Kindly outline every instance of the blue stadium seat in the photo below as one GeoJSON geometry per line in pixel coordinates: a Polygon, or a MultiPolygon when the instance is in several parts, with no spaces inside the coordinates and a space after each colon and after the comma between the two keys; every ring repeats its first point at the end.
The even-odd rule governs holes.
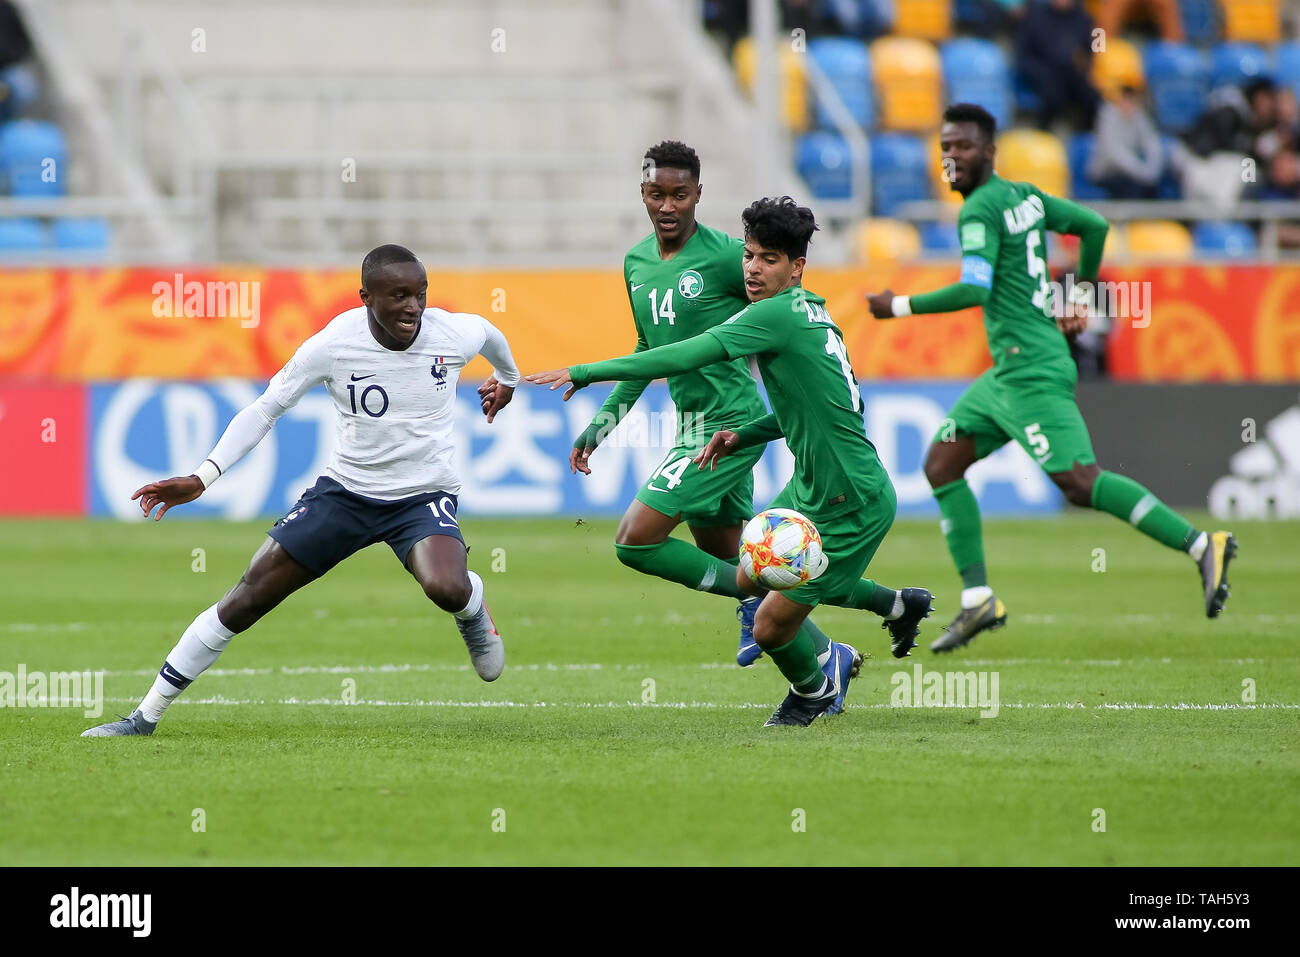
{"type": "Polygon", "coordinates": [[[1037,93],[1021,74],[1015,73],[1013,80],[1015,103],[1017,109],[1024,112],[1035,113],[1041,109],[1041,99],[1037,93]]]}
{"type": "Polygon", "coordinates": [[[1001,48],[990,40],[963,38],[949,41],[940,49],[943,74],[949,102],[970,102],[984,107],[995,117],[999,130],[1010,126],[1013,96],[1013,87],[1011,73],[1001,48]]]}
{"type": "Polygon", "coordinates": [[[849,199],[852,193],[851,156],[848,145],[838,133],[822,131],[802,135],[796,142],[796,165],[799,173],[818,199],[849,199]]]}
{"type": "Polygon", "coordinates": [[[0,219],[0,252],[23,252],[48,248],[49,240],[43,224],[38,220],[32,218],[17,217],[0,219]]]}
{"type": "Polygon", "coordinates": [[[15,197],[36,198],[58,197],[66,194],[66,145],[62,131],[53,123],[31,120],[17,120],[0,127],[0,167],[8,184],[8,192],[15,197]]]}
{"type": "Polygon", "coordinates": [[[1091,132],[1081,132],[1072,136],[1066,145],[1070,169],[1071,196],[1077,200],[1107,199],[1107,194],[1105,190],[1089,181],[1086,176],[1086,169],[1095,138],[1091,132]]]}
{"type": "MultiPolygon", "coordinates": [[[[856,40],[840,37],[826,37],[812,40],[808,45],[808,55],[827,76],[857,124],[864,129],[869,129],[875,120],[869,57],[865,44],[856,40]]],[[[824,129],[834,128],[830,116],[818,100],[815,118],[817,126],[824,129]]]]}
{"type": "Polygon", "coordinates": [[[960,253],[960,245],[955,222],[930,222],[921,223],[919,229],[923,250],[927,252],[960,253]]]}
{"type": "Polygon", "coordinates": [[[921,137],[898,133],[876,135],[871,142],[871,172],[874,215],[888,217],[903,203],[931,198],[925,146],[921,137]]]}
{"type": "Polygon", "coordinates": [[[1200,221],[1193,228],[1193,239],[1195,250],[1219,258],[1244,259],[1253,258],[1257,251],[1257,243],[1253,231],[1243,223],[1234,221],[1200,221]]]}
{"type": "Polygon", "coordinates": [[[34,103],[39,96],[40,86],[34,70],[29,66],[22,64],[14,64],[0,71],[0,122],[5,122],[18,117],[34,103]]]}
{"type": "Polygon", "coordinates": [[[1157,185],[1157,191],[1156,198],[1163,200],[1177,200],[1182,199],[1181,184],[1172,167],[1171,158],[1178,141],[1175,137],[1162,134],[1160,138],[1164,165],[1161,178],[1157,185]]]}
{"type": "Polygon", "coordinates": [[[1300,98],[1300,42],[1290,41],[1276,46],[1274,51],[1276,64],[1275,80],[1281,85],[1290,87],[1300,98]]]}
{"type": "Polygon", "coordinates": [[[107,221],[97,218],[61,218],[53,220],[51,231],[55,248],[65,250],[99,251],[106,250],[110,244],[110,229],[107,221]]]}
{"type": "Polygon", "coordinates": [[[1239,85],[1257,77],[1271,75],[1272,71],[1268,56],[1262,47],[1252,43],[1221,43],[1212,48],[1212,61],[1211,82],[1213,87],[1228,85],[1239,85]]]}
{"type": "Polygon", "coordinates": [[[1186,44],[1167,41],[1156,41],[1147,45],[1144,54],[1144,71],[1150,91],[1157,125],[1171,131],[1180,132],[1191,126],[1204,109],[1209,89],[1210,70],[1206,54],[1186,44]]]}
{"type": "Polygon", "coordinates": [[[1221,28],[1218,5],[1218,0],[1180,0],[1181,13],[1185,35],[1188,41],[1197,44],[1208,44],[1213,42],[1219,37],[1221,28]]]}
{"type": "Polygon", "coordinates": [[[894,15],[892,0],[824,0],[821,4],[821,15],[837,24],[839,28],[836,32],[855,37],[873,37],[890,31],[894,15]]]}

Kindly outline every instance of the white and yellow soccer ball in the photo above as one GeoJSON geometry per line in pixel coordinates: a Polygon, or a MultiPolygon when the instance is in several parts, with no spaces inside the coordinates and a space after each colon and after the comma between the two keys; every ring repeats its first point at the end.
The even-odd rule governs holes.
{"type": "Polygon", "coordinates": [[[742,571],[758,584],[773,590],[786,590],[795,588],[821,575],[826,569],[828,562],[823,552],[820,536],[814,524],[802,514],[791,509],[773,508],[761,512],[749,521],[742,532],[739,562],[742,571]]]}

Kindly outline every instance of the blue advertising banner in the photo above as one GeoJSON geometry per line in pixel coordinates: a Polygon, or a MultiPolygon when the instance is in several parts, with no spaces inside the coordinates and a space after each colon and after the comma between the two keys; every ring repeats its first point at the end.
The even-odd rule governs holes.
{"type": "MultiPolygon", "coordinates": [[[[473,385],[458,387],[459,469],[464,484],[460,501],[462,514],[611,516],[621,514],[639,486],[658,467],[672,443],[674,410],[665,385],[656,382],[590,460],[592,475],[571,475],[567,462],[573,439],[591,420],[610,390],[603,384],[580,391],[566,404],[557,392],[525,386],[518,389],[511,405],[489,426],[483,418],[473,385]]],[[[190,473],[205,458],[234,414],[255,399],[264,386],[244,380],[220,380],[200,384],[152,380],[132,380],[91,386],[91,431],[87,501],[92,515],[139,519],[140,511],[130,494],[152,480],[190,473]]],[[[323,472],[335,443],[334,411],[328,395],[321,389],[313,391],[280,419],[269,435],[200,499],[168,516],[244,519],[282,514],[323,472]]],[[[901,516],[938,515],[922,470],[925,449],[962,389],[961,383],[863,384],[866,428],[894,482],[901,516]]],[[[1053,513],[1063,507],[1060,493],[1019,446],[1013,442],[972,469],[968,478],[986,514],[1053,513]]],[[[755,471],[755,503],[760,507],[775,496],[792,472],[793,460],[783,443],[772,443],[755,471]]]]}

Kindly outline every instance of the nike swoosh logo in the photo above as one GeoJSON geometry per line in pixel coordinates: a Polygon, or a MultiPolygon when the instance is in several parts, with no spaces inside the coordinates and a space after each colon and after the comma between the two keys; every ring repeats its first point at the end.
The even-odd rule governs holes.
{"type": "Polygon", "coordinates": [[[642,283],[640,284],[631,284],[630,288],[632,292],[636,291],[640,288],[646,284],[642,283]]]}
{"type": "Polygon", "coordinates": [[[653,491],[666,492],[670,490],[661,488],[651,485],[647,485],[646,488],[653,491]]]}
{"type": "Polygon", "coordinates": [[[358,376],[352,373],[351,377],[351,381],[358,381],[369,378],[373,377],[378,374],[371,374],[363,376],[358,376]]]}

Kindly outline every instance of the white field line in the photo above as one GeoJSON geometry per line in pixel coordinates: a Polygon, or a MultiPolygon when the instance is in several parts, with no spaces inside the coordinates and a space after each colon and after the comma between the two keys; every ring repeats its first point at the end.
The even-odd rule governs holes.
{"type": "MultiPolygon", "coordinates": [[[[203,698],[179,698],[175,704],[189,705],[248,706],[273,704],[277,705],[306,706],[447,708],[608,709],[730,710],[773,709],[773,702],[724,703],[693,701],[670,702],[608,701],[604,702],[420,699],[412,700],[357,699],[353,704],[337,698],[238,699],[221,696],[203,698]]],[[[1237,703],[1154,703],[1124,702],[1090,705],[1079,702],[1003,702],[999,708],[1032,710],[1129,711],[1239,711],[1300,709],[1300,703],[1241,704],[1237,703]]],[[[919,708],[896,706],[887,703],[851,704],[854,709],[921,710],[938,707],[960,710],[981,710],[980,706],[935,705],[919,708]]],[[[105,697],[105,703],[138,704],[137,697],[105,697]]],[[[81,706],[81,701],[61,702],[59,706],[81,706]]]]}

